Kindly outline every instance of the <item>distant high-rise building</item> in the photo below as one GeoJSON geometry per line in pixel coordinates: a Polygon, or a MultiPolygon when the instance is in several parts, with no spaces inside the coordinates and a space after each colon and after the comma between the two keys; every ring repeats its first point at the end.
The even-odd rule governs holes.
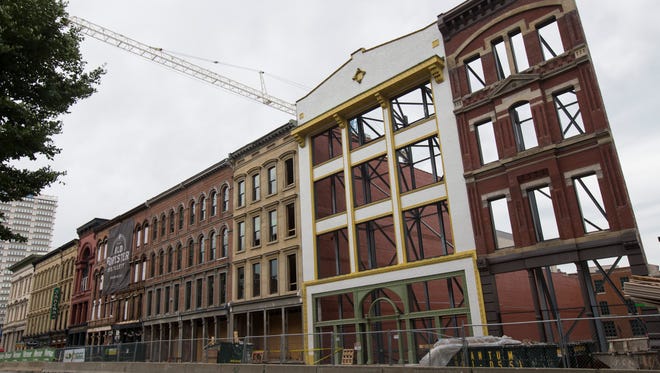
{"type": "Polygon", "coordinates": [[[48,252],[51,246],[57,203],[57,197],[40,195],[26,197],[20,200],[6,203],[0,202],[0,210],[4,215],[3,223],[14,232],[27,238],[27,242],[14,242],[0,241],[0,324],[4,324],[6,309],[11,283],[11,272],[8,268],[31,254],[42,254],[48,252]]]}

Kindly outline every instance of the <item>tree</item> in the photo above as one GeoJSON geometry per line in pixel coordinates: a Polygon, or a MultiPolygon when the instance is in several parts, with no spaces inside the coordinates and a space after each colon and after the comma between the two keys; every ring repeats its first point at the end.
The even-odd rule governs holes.
{"type": "MultiPolygon", "coordinates": [[[[104,72],[101,67],[87,72],[78,46],[83,37],[79,30],[68,24],[64,2],[57,0],[0,0],[0,201],[7,202],[38,194],[45,187],[56,181],[64,172],[53,170],[49,165],[33,169],[17,165],[26,161],[34,161],[41,157],[51,160],[61,151],[53,141],[52,136],[61,133],[62,127],[60,116],[68,112],[69,107],[79,100],[92,95],[104,72]]],[[[3,216],[0,211],[0,240],[25,240],[25,238],[10,231],[2,222],[3,216]]]]}

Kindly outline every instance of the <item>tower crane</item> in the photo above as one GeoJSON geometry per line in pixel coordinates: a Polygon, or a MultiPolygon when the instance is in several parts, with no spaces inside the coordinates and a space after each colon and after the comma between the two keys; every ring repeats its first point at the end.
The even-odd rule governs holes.
{"type": "Polygon", "coordinates": [[[258,90],[182,59],[166,52],[159,48],[152,47],[93,23],[75,16],[68,16],[69,22],[81,28],[83,34],[119,48],[176,71],[206,82],[257,102],[264,104],[293,116],[297,113],[295,105],[266,93],[263,77],[263,72],[260,72],[262,91],[258,90]]]}

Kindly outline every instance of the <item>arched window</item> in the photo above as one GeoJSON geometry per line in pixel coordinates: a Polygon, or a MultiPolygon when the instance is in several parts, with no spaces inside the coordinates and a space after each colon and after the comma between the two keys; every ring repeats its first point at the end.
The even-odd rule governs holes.
{"type": "Polygon", "coordinates": [[[152,221],[152,241],[156,239],[157,238],[158,230],[158,221],[156,217],[154,217],[152,221]]]}
{"type": "Polygon", "coordinates": [[[162,249],[159,253],[159,259],[158,257],[159,264],[158,262],[159,268],[158,274],[161,275],[164,273],[164,258],[165,260],[164,252],[162,249]]]}
{"type": "Polygon", "coordinates": [[[176,254],[176,268],[177,270],[181,270],[182,266],[182,253],[183,249],[181,244],[180,243],[177,247],[176,254]]]}
{"type": "Polygon", "coordinates": [[[156,256],[153,252],[151,255],[150,272],[150,277],[154,277],[155,273],[156,256]]]}
{"type": "Polygon", "coordinates": [[[221,208],[222,212],[225,212],[229,210],[229,188],[228,186],[224,186],[221,191],[222,195],[222,204],[221,208]]]}
{"type": "Polygon", "coordinates": [[[195,201],[193,199],[190,203],[189,216],[189,224],[191,225],[195,223],[196,207],[195,201]]]}
{"type": "Polygon", "coordinates": [[[199,203],[200,205],[199,221],[201,221],[205,220],[206,216],[206,199],[203,195],[202,197],[201,195],[199,203]]]}
{"type": "Polygon", "coordinates": [[[211,201],[211,216],[215,216],[217,212],[217,192],[214,190],[213,190],[210,195],[211,201]]]}
{"type": "Polygon", "coordinates": [[[168,250],[167,267],[167,272],[170,273],[172,272],[173,266],[173,248],[171,247],[170,246],[168,250]]]}
{"type": "Polygon", "coordinates": [[[209,256],[209,260],[215,260],[216,256],[217,244],[217,237],[215,232],[211,232],[210,235],[210,245],[209,256]]]}
{"type": "Polygon", "coordinates": [[[182,206],[179,207],[178,218],[178,228],[179,230],[183,229],[184,221],[184,207],[182,206]]]}
{"type": "Polygon", "coordinates": [[[225,227],[222,231],[222,243],[220,257],[227,257],[229,244],[229,230],[225,227]]]}
{"type": "Polygon", "coordinates": [[[174,232],[175,220],[174,214],[175,216],[174,210],[171,210],[170,212],[169,223],[170,233],[172,233],[174,232]]]}
{"type": "Polygon", "coordinates": [[[198,241],[199,245],[198,256],[198,264],[200,264],[204,262],[205,256],[205,238],[202,234],[202,236],[200,236],[198,241]]]}
{"type": "MultiPolygon", "coordinates": [[[[164,237],[166,232],[166,218],[165,214],[162,214],[161,216],[160,233],[161,237],[164,237]]],[[[173,216],[172,217],[173,219],[173,216]]],[[[172,223],[173,225],[173,222],[172,223]]]]}
{"type": "Polygon", "coordinates": [[[142,230],[141,226],[138,225],[136,229],[136,247],[140,247],[141,241],[141,236],[142,230]]]}
{"type": "Polygon", "coordinates": [[[194,263],[194,241],[191,239],[188,244],[188,267],[191,267],[194,263]]]}

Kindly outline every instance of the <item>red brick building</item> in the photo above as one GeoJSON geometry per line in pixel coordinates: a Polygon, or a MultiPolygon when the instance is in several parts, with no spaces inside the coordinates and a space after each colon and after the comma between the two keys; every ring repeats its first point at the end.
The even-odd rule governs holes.
{"type": "MultiPolygon", "coordinates": [[[[574,1],[482,0],[466,2],[439,16],[438,24],[444,40],[463,160],[487,319],[490,324],[502,322],[502,308],[508,294],[499,294],[499,275],[517,271],[528,271],[536,319],[555,318],[558,312],[557,289],[543,267],[571,263],[576,263],[585,316],[599,315],[587,261],[626,257],[634,274],[647,274],[645,258],[639,242],[636,225],[588,48],[574,1]],[[543,302],[548,302],[550,312],[542,312],[543,302]]],[[[605,345],[605,332],[600,322],[594,322],[592,328],[602,349],[605,345]]],[[[490,334],[501,334],[499,326],[491,325],[490,334]]],[[[540,339],[551,340],[551,336],[547,334],[540,339]]]]}

